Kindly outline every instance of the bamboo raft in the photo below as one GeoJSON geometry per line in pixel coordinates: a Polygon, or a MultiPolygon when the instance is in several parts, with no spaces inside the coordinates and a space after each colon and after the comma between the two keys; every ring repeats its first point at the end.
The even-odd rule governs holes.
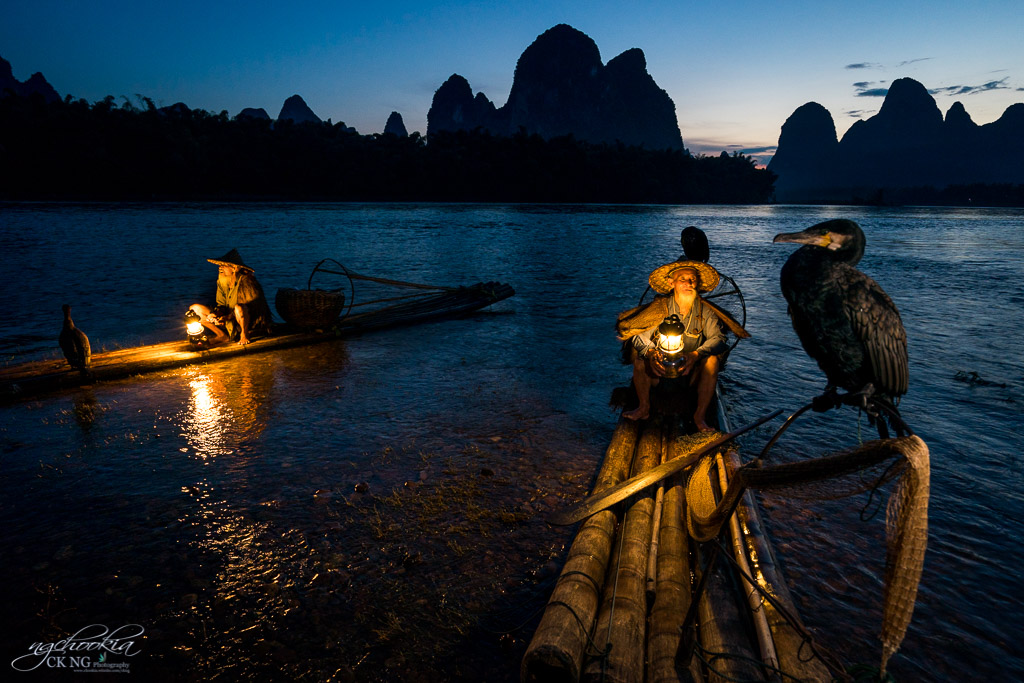
{"type": "Polygon", "coordinates": [[[276,326],[274,334],[254,340],[246,346],[230,343],[198,351],[186,339],[94,354],[89,368],[85,371],[73,370],[64,359],[35,361],[0,368],[0,401],[6,402],[51,391],[68,389],[90,384],[196,364],[214,362],[242,355],[260,353],[326,342],[399,325],[412,324],[464,315],[513,296],[515,292],[511,285],[495,282],[487,282],[459,288],[434,288],[442,291],[344,317],[332,329],[321,332],[298,331],[283,325],[276,326]]]}
{"type": "MultiPolygon", "coordinates": [[[[678,681],[780,681],[779,671],[802,681],[830,681],[833,677],[823,662],[815,657],[799,632],[724,561],[715,562],[705,578],[701,572],[715,543],[696,543],[686,529],[686,472],[681,472],[617,505],[590,516],[581,524],[553,593],[521,663],[522,682],[560,681],[659,682],[678,681]],[[696,649],[684,641],[683,624],[690,610],[696,610],[696,649]]],[[[661,415],[639,423],[620,417],[592,492],[599,493],[675,457],[679,424],[675,416],[661,415]]],[[[763,530],[755,500],[749,490],[744,493],[728,526],[729,547],[737,562],[793,619],[797,613],[771,546],[763,530]]],[[[720,494],[740,461],[735,447],[729,443],[718,452],[711,482],[720,494]]],[[[718,426],[728,432],[728,420],[718,399],[718,426]]]]}
{"type": "MultiPolygon", "coordinates": [[[[898,478],[887,507],[885,568],[879,665],[875,679],[886,680],[887,662],[899,648],[911,619],[926,552],[930,464],[927,444],[896,416],[897,436],[889,439],[879,420],[880,438],[825,456],[769,465],[763,461],[774,442],[793,421],[816,404],[814,400],[792,414],[756,459],[742,465],[731,438],[776,416],[777,412],[727,435],[687,435],[679,437],[678,411],[664,412],[638,424],[620,417],[594,487],[595,497],[549,518],[554,524],[584,519],[520,667],[522,681],[638,682],[811,681],[853,680],[840,661],[812,641],[797,612],[762,525],[752,490],[800,491],[802,497],[836,498],[871,491],[898,478]],[[648,484],[668,475],[654,491],[648,484]]],[[[718,396],[717,423],[722,432],[730,429],[718,396]]]]}

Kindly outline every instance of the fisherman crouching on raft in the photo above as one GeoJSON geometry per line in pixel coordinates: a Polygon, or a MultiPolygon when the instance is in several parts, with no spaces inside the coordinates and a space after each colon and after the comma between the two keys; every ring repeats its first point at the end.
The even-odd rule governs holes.
{"type": "Polygon", "coordinates": [[[219,267],[216,296],[216,307],[212,310],[203,304],[195,303],[189,307],[200,316],[203,325],[211,334],[212,344],[224,343],[237,336],[239,345],[250,344],[252,335],[269,334],[271,330],[272,315],[262,288],[254,276],[254,269],[244,264],[237,249],[233,249],[220,259],[206,259],[219,267]]]}
{"type": "Polygon", "coordinates": [[[638,408],[623,413],[624,417],[634,420],[647,419],[650,413],[650,391],[666,373],[656,344],[658,327],[668,315],[676,314],[685,327],[683,338],[684,365],[678,374],[688,377],[691,385],[696,387],[696,408],[693,418],[698,431],[713,431],[706,421],[706,414],[715,390],[718,375],[728,349],[723,321],[740,336],[750,335],[726,314],[702,299],[699,293],[712,291],[719,284],[719,275],[713,267],[703,262],[688,260],[666,264],[653,271],[649,278],[650,285],[659,295],[649,304],[623,312],[618,317],[616,328],[621,341],[630,341],[632,345],[629,354],[633,369],[633,382],[639,401],[638,408]]]}

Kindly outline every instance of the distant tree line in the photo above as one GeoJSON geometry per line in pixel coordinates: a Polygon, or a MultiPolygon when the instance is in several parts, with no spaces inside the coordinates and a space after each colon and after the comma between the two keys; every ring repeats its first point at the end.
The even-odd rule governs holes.
{"type": "Polygon", "coordinates": [[[683,151],[658,151],[635,147],[590,144],[568,137],[547,140],[535,135],[494,136],[482,131],[443,133],[426,140],[422,136],[360,135],[342,123],[302,124],[243,118],[182,108],[157,109],[148,98],[117,104],[112,96],[92,104],[70,98],[49,104],[38,97],[8,96],[0,100],[0,197],[7,199],[173,200],[178,199],[315,199],[345,201],[476,201],[652,203],[764,203],[771,199],[775,176],[745,155],[693,156],[683,151]]]}

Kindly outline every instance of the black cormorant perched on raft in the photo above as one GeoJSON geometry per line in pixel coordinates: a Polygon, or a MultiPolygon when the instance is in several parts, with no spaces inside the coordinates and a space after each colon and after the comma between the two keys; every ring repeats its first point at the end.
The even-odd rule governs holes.
{"type": "Polygon", "coordinates": [[[87,335],[75,326],[70,314],[71,306],[65,303],[62,307],[64,315],[64,322],[59,338],[59,344],[70,366],[75,369],[84,370],[91,365],[91,347],[87,335]]]}
{"type": "Polygon", "coordinates": [[[836,219],[817,224],[801,232],[777,234],[772,243],[797,243],[805,245],[791,255],[781,270],[781,289],[788,303],[793,326],[806,352],[818,363],[828,380],[827,394],[838,386],[852,393],[881,395],[895,404],[908,387],[908,362],[906,334],[898,310],[886,292],[872,279],[855,268],[864,253],[865,236],[855,221],[836,219]]]}

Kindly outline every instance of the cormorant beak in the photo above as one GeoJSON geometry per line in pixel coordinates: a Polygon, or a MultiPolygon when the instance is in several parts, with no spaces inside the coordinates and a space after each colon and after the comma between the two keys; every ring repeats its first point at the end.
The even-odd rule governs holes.
{"type": "Polygon", "coordinates": [[[773,243],[797,243],[831,249],[837,249],[841,240],[835,240],[832,232],[826,232],[823,234],[819,232],[810,232],[806,230],[801,232],[789,233],[781,233],[776,235],[773,239],[773,243]]]}

